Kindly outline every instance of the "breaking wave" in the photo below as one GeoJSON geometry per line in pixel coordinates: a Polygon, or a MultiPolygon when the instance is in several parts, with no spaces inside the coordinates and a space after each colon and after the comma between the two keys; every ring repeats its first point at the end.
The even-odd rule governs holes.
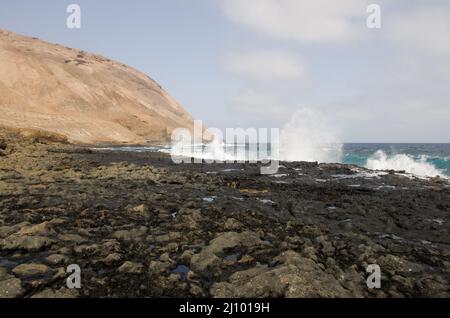
{"type": "Polygon", "coordinates": [[[304,108],[299,110],[293,115],[291,120],[284,126],[280,133],[280,159],[284,161],[303,161],[334,162],[341,162],[342,158],[342,144],[339,140],[337,132],[330,123],[330,120],[321,112],[310,109],[304,108]]]}
{"type": "Polygon", "coordinates": [[[367,159],[366,168],[373,170],[389,170],[404,171],[411,174],[423,177],[434,177],[436,176],[447,177],[442,170],[438,169],[432,164],[426,161],[426,156],[421,156],[417,158],[410,155],[404,154],[396,154],[388,156],[384,151],[378,149],[372,156],[367,159]]]}

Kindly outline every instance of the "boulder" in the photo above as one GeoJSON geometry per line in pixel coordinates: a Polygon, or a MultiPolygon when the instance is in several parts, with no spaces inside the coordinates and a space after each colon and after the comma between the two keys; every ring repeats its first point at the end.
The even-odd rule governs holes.
{"type": "Polygon", "coordinates": [[[24,227],[19,231],[16,233],[19,235],[43,236],[49,236],[55,234],[55,231],[54,231],[50,222],[45,222],[38,224],[24,227]]]}
{"type": "Polygon", "coordinates": [[[118,269],[118,272],[122,273],[135,274],[140,274],[143,272],[144,268],[144,267],[142,264],[129,261],[125,261],[118,269]]]}
{"type": "Polygon", "coordinates": [[[15,250],[22,250],[32,252],[40,251],[50,246],[56,242],[48,237],[42,236],[31,236],[25,235],[21,236],[16,234],[14,234],[4,239],[0,240],[0,250],[4,250],[8,251],[15,250]]]}
{"type": "Polygon", "coordinates": [[[325,272],[320,265],[312,260],[303,257],[293,251],[287,251],[278,256],[275,261],[282,263],[274,268],[259,266],[232,274],[227,282],[216,283],[211,287],[210,292],[213,297],[226,298],[234,297],[239,298],[282,297],[294,298],[317,297],[351,297],[350,293],[345,289],[341,285],[333,276],[325,272]]]}
{"type": "Polygon", "coordinates": [[[228,218],[224,225],[224,229],[229,231],[238,230],[242,228],[242,224],[240,222],[233,218],[228,218]]]}
{"type": "Polygon", "coordinates": [[[111,253],[102,260],[103,263],[107,265],[112,265],[122,260],[122,255],[119,253],[111,253]]]}
{"type": "Polygon", "coordinates": [[[17,266],[13,269],[13,273],[18,276],[23,277],[27,277],[34,276],[43,275],[51,271],[51,269],[47,266],[43,264],[31,263],[29,264],[22,264],[17,266]]]}
{"type": "Polygon", "coordinates": [[[139,205],[129,209],[128,212],[129,215],[134,218],[140,218],[145,220],[149,220],[150,218],[150,213],[148,207],[144,204],[140,204],[142,205],[139,205]]]}
{"type": "Polygon", "coordinates": [[[47,262],[53,265],[57,265],[67,263],[68,261],[68,257],[64,255],[58,254],[52,254],[48,256],[45,259],[47,262]]]}
{"type": "Polygon", "coordinates": [[[126,241],[139,241],[143,240],[147,232],[148,228],[144,226],[138,227],[140,228],[129,230],[120,230],[116,231],[113,233],[113,237],[119,240],[126,241]]]}
{"type": "Polygon", "coordinates": [[[10,279],[2,280],[0,282],[0,298],[13,298],[20,297],[24,292],[24,290],[21,285],[21,280],[17,278],[8,278],[10,279]]]}
{"type": "Polygon", "coordinates": [[[79,245],[74,248],[75,253],[78,254],[88,256],[101,256],[105,257],[111,253],[120,252],[120,243],[116,240],[106,240],[101,244],[83,244],[79,245]]]}
{"type": "Polygon", "coordinates": [[[214,267],[221,263],[221,257],[225,249],[235,248],[239,246],[245,247],[249,247],[261,244],[262,242],[258,235],[253,232],[247,231],[242,233],[232,232],[221,233],[219,236],[209,242],[209,245],[203,248],[200,253],[193,255],[191,259],[191,265],[194,271],[203,271],[209,267],[214,267]]]}

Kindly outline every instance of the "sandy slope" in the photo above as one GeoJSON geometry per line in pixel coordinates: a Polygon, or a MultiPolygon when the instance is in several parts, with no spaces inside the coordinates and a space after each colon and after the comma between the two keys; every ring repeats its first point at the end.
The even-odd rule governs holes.
{"type": "Polygon", "coordinates": [[[0,125],[22,129],[36,129],[59,133],[68,137],[72,142],[93,143],[131,143],[164,142],[170,138],[171,131],[177,127],[191,127],[193,121],[190,115],[154,81],[144,74],[132,68],[104,57],[22,36],[0,29],[0,125]]]}

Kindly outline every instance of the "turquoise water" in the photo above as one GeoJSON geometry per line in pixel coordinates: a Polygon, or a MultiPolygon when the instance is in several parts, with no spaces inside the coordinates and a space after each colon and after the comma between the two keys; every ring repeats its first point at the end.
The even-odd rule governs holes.
{"type": "Polygon", "coordinates": [[[381,151],[385,154],[387,158],[375,158],[375,160],[383,161],[387,165],[393,165],[398,164],[399,167],[404,166],[404,170],[408,170],[408,165],[431,165],[447,176],[450,176],[450,144],[371,144],[352,143],[343,145],[343,163],[354,164],[366,167],[368,159],[376,157],[377,151],[381,151]],[[406,157],[411,159],[411,161],[407,161],[406,157]]]}

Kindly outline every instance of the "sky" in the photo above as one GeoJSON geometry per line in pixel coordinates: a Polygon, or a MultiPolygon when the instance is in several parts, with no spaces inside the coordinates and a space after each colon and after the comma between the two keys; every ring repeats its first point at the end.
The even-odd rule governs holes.
{"type": "Polygon", "coordinates": [[[147,74],[161,84],[194,118],[203,120],[206,126],[221,128],[282,128],[299,109],[312,109],[324,115],[345,142],[450,142],[450,1],[446,0],[148,0],[117,1],[113,0],[23,0],[3,1],[0,8],[0,28],[106,56],[134,67],[147,74]],[[66,25],[68,4],[77,3],[81,9],[81,29],[69,29],[66,25]],[[371,4],[378,4],[380,8],[381,28],[368,28],[366,22],[369,15],[366,8],[371,4]]]}

